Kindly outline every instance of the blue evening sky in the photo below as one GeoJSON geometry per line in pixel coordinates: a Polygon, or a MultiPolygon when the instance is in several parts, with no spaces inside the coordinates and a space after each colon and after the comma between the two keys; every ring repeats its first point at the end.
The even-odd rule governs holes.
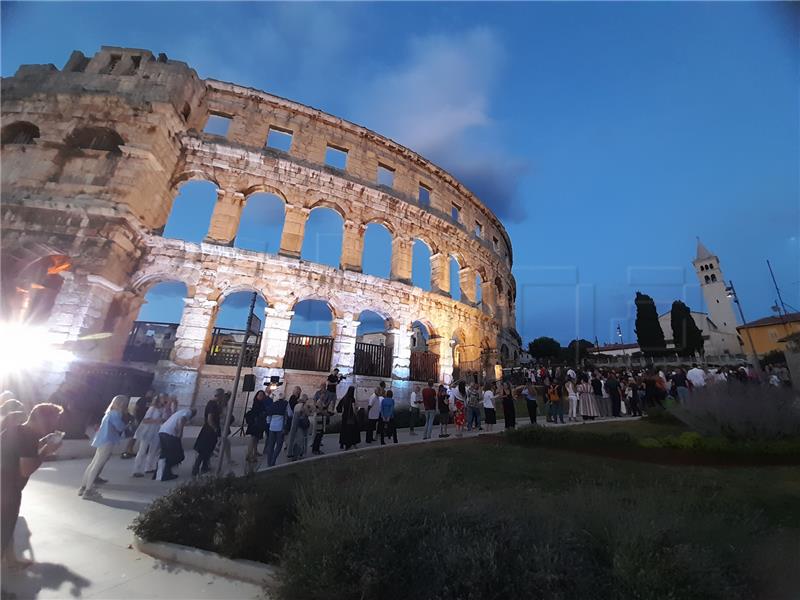
{"type": "MultiPolygon", "coordinates": [[[[691,264],[697,236],[720,258],[725,278],[734,280],[748,319],[768,316],[775,297],[765,260],[771,259],[787,302],[800,309],[800,167],[798,107],[800,5],[785,3],[413,3],[373,4],[55,3],[2,3],[2,75],[9,76],[24,63],[52,63],[61,68],[74,48],[91,56],[102,44],[146,48],[189,63],[200,75],[263,89],[313,106],[370,127],[424,154],[464,181],[504,221],[513,241],[517,286],[517,326],[524,341],[547,334],[565,343],[576,336],[610,342],[620,322],[627,342],[633,339],[633,300],[636,289],[654,295],[661,311],[681,297],[697,310],[704,310],[691,264]]],[[[236,245],[274,253],[280,238],[281,206],[266,195],[249,204],[236,245]]],[[[167,233],[190,238],[204,234],[214,193],[210,186],[199,183],[183,188],[167,233]]],[[[337,262],[340,217],[315,211],[303,255],[312,260],[337,262]]],[[[179,286],[165,284],[151,293],[141,317],[169,321],[180,318],[179,286]]],[[[378,275],[388,272],[387,233],[369,230],[365,269],[378,275]]],[[[320,307],[298,310],[294,330],[328,334],[320,307]]],[[[220,326],[242,327],[247,298],[231,298],[220,318],[220,326]]],[[[428,260],[423,248],[416,248],[415,272],[428,260]]]]}

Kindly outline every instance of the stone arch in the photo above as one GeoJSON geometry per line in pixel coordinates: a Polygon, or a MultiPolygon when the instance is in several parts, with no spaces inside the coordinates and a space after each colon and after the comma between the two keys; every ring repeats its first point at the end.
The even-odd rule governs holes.
{"type": "Polygon", "coordinates": [[[186,180],[176,189],[177,193],[172,200],[172,204],[161,234],[165,237],[180,239],[185,241],[199,243],[203,241],[208,233],[209,226],[217,201],[219,191],[216,182],[207,178],[186,180]]]}
{"type": "Polygon", "coordinates": [[[106,151],[117,154],[121,154],[121,146],[125,145],[125,141],[117,131],[109,127],[93,126],[76,127],[65,139],[65,145],[73,148],[106,151]]]}
{"type": "Polygon", "coordinates": [[[23,144],[27,145],[35,143],[35,139],[40,138],[40,129],[34,124],[27,121],[17,121],[4,126],[0,132],[0,144],[4,145],[9,144],[23,144]]]}
{"type": "Polygon", "coordinates": [[[202,169],[187,169],[176,174],[170,181],[170,188],[174,193],[183,184],[190,181],[207,181],[213,183],[218,189],[221,187],[217,178],[211,174],[202,169]]]}
{"type": "Polygon", "coordinates": [[[344,317],[344,313],[335,301],[323,294],[313,293],[308,293],[296,296],[290,305],[292,311],[302,302],[310,300],[322,302],[326,304],[331,312],[332,318],[337,319],[344,317]]]}
{"type": "Polygon", "coordinates": [[[339,269],[343,252],[345,219],[342,211],[336,204],[321,201],[309,209],[309,213],[306,220],[303,239],[300,254],[300,259],[327,265],[339,269]],[[337,215],[338,219],[333,221],[331,215],[337,215]],[[320,229],[319,233],[316,229],[320,229]]]}
{"type": "Polygon", "coordinates": [[[309,211],[309,213],[314,210],[320,208],[327,208],[332,210],[339,214],[343,221],[347,221],[347,211],[337,202],[324,199],[319,199],[305,206],[309,211]]]}
{"type": "Polygon", "coordinates": [[[277,254],[280,249],[282,235],[286,217],[287,203],[284,195],[275,191],[270,186],[260,185],[249,188],[244,194],[245,199],[233,244],[235,247],[258,252],[277,254]]]}
{"type": "Polygon", "coordinates": [[[289,202],[287,196],[282,189],[266,184],[259,183],[248,187],[241,191],[246,200],[251,195],[262,193],[270,194],[278,197],[283,200],[284,203],[288,204],[289,202]]]}
{"type": "Polygon", "coordinates": [[[391,270],[394,236],[392,229],[379,220],[374,219],[364,224],[363,234],[363,244],[361,262],[363,273],[387,279],[391,276],[391,270]]]}
{"type": "Polygon", "coordinates": [[[411,278],[412,284],[427,291],[432,290],[432,278],[431,257],[435,254],[432,247],[422,238],[416,236],[412,243],[412,269],[411,278]]]}
{"type": "Polygon", "coordinates": [[[197,273],[190,270],[184,271],[181,267],[176,270],[164,270],[162,269],[150,271],[141,271],[133,276],[129,285],[128,290],[137,295],[145,295],[153,287],[165,282],[175,282],[182,283],[186,287],[188,296],[193,296],[197,285],[197,273]]]}

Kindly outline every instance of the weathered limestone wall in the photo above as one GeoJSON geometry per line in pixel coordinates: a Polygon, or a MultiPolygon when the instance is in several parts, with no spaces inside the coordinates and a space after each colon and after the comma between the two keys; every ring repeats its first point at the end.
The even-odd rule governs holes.
{"type": "MultiPolygon", "coordinates": [[[[267,302],[262,343],[256,369],[260,376],[283,373],[283,358],[294,305],[304,299],[324,299],[333,310],[334,366],[351,371],[359,313],[369,309],[388,319],[393,350],[392,384],[405,395],[408,387],[411,323],[420,319],[431,331],[430,347],[440,354],[440,376],[448,380],[453,368],[451,339],[458,338],[460,360],[474,361],[483,355],[496,357],[500,347],[519,348],[519,339],[514,329],[515,282],[511,273],[512,245],[501,223],[481,202],[449,174],[412,151],[362,127],[295,102],[231,84],[199,79],[191,67],[145,50],[105,47],[91,58],[75,51],[61,71],[50,65],[27,65],[2,82],[2,249],[5,256],[17,257],[52,252],[69,256],[72,262],[47,325],[66,340],[104,331],[114,335],[84,351],[81,357],[112,362],[120,361],[126,334],[149,287],[160,281],[183,281],[188,289],[173,355],[156,368],[156,385],[189,403],[217,378],[230,377],[230,367],[216,371],[204,363],[217,312],[225,297],[241,290],[257,290],[267,302]],[[204,244],[192,244],[160,237],[181,184],[190,179],[205,179],[217,185],[218,197],[204,244]],[[232,248],[243,209],[252,193],[272,192],[285,200],[285,222],[278,256],[232,248]],[[338,269],[299,260],[307,219],[312,209],[329,206],[344,217],[343,247],[338,269]],[[391,276],[387,280],[360,273],[366,227],[374,222],[384,224],[392,235],[391,276]],[[410,286],[412,246],[420,238],[431,248],[432,292],[410,286]],[[226,137],[200,133],[211,114],[228,116],[231,120],[226,137]],[[271,127],[292,134],[289,152],[264,147],[271,127]],[[450,257],[458,259],[462,300],[450,299],[450,257]],[[328,145],[348,151],[343,171],[324,164],[328,145]],[[395,174],[392,187],[377,184],[379,165],[395,174]],[[11,126],[28,128],[31,140],[10,139],[11,126]],[[475,273],[481,276],[482,303],[476,304],[475,273]],[[430,206],[419,199],[420,186],[430,191],[430,206]],[[461,212],[457,222],[450,218],[453,206],[461,212]]],[[[4,285],[13,285],[14,270],[3,268],[4,285]]],[[[318,376],[289,373],[299,381],[318,376]]]]}

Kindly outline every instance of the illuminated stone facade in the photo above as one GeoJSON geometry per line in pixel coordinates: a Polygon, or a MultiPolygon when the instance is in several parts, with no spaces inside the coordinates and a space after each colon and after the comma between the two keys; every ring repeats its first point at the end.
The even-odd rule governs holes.
{"type": "MultiPolygon", "coordinates": [[[[220,303],[234,291],[257,290],[267,303],[256,373],[304,381],[303,374],[284,373],[283,361],[294,305],[305,299],[325,300],[333,313],[333,366],[351,372],[359,314],[368,309],[387,319],[387,345],[392,347],[392,380],[397,389],[407,389],[412,323],[419,321],[430,330],[429,349],[439,354],[440,379],[450,380],[454,354],[462,361],[479,361],[491,373],[503,354],[513,360],[521,344],[515,329],[515,281],[511,274],[512,248],[503,225],[479,200],[449,174],[412,151],[365,128],[301,104],[233,84],[200,79],[190,66],[144,50],[104,47],[90,59],[75,51],[61,71],[50,65],[26,65],[2,82],[2,250],[10,255],[39,248],[69,257],[72,264],[54,295],[45,325],[65,341],[108,330],[114,336],[79,348],[80,359],[118,364],[147,289],[162,281],[183,281],[188,292],[172,355],[155,365],[156,385],[178,393],[185,403],[206,390],[202,383],[210,335],[220,303]],[[182,182],[196,179],[211,181],[219,191],[204,243],[190,243],[161,236],[182,182]],[[247,198],[258,192],[273,193],[285,201],[285,223],[277,255],[232,248],[247,198]],[[307,216],[318,206],[331,207],[345,219],[339,269],[299,259],[307,216]],[[392,234],[391,276],[384,279],[360,273],[365,228],[372,222],[382,223],[392,234]],[[412,244],[419,238],[431,249],[431,292],[411,285],[412,244]],[[292,134],[288,153],[264,146],[270,128],[292,134]],[[210,114],[231,119],[226,137],[202,133],[210,114]],[[460,264],[461,301],[454,301],[449,294],[451,256],[460,264]],[[344,170],[324,165],[328,146],[348,152],[344,170]],[[393,172],[392,187],[377,184],[378,166],[393,172]],[[477,302],[476,274],[481,275],[481,302],[477,302]],[[453,353],[452,340],[458,339],[458,353],[453,353]]],[[[12,284],[13,269],[6,269],[5,288],[12,284]]],[[[59,374],[53,374],[47,389],[58,387],[59,374]]]]}

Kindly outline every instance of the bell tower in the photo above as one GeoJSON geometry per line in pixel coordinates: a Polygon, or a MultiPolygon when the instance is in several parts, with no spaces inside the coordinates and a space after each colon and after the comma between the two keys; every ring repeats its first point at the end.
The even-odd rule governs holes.
{"type": "Polygon", "coordinates": [[[731,298],[728,297],[719,259],[715,254],[708,250],[698,238],[696,256],[693,262],[703,295],[710,321],[716,326],[717,330],[730,340],[726,345],[726,350],[732,354],[742,353],[741,347],[738,341],[737,322],[735,317],[731,298]]]}

